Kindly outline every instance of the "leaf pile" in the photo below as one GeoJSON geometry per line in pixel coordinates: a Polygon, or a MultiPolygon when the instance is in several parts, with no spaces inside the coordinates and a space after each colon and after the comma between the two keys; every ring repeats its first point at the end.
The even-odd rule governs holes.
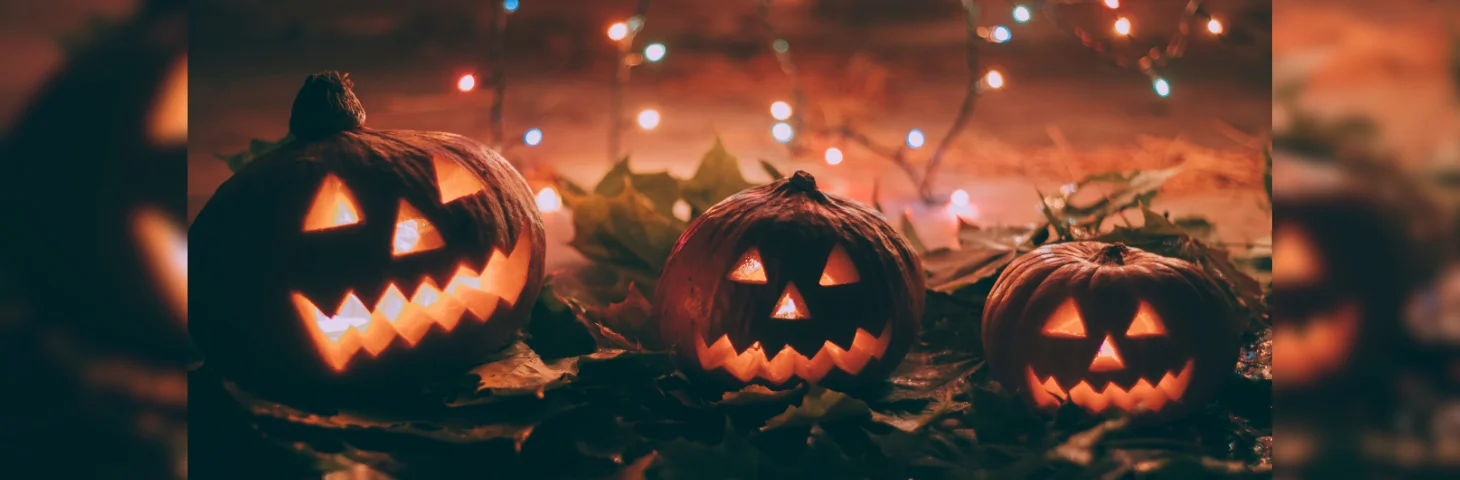
{"type": "Polygon", "coordinates": [[[1261,250],[1238,262],[1217,246],[1215,226],[1199,218],[1169,220],[1147,207],[1176,169],[1092,176],[1043,199],[1046,222],[1030,227],[962,227],[960,249],[923,252],[930,288],[920,341],[882,390],[855,395],[806,386],[780,392],[756,386],[730,393],[706,391],[684,379],[655,337],[647,293],[686,222],[747,185],[733,158],[717,141],[692,179],[677,179],[665,173],[637,173],[623,160],[591,191],[561,183],[578,233],[572,245],[595,263],[554,276],[541,296],[523,341],[501,352],[497,360],[468,371],[461,381],[422,400],[430,413],[391,419],[370,418],[346,412],[298,412],[279,405],[252,403],[253,424],[273,442],[316,462],[319,471],[367,468],[397,478],[451,477],[732,479],[777,478],[1270,478],[1270,374],[1263,373],[1270,360],[1264,287],[1251,276],[1271,263],[1261,250]],[[979,324],[987,289],[1013,258],[1043,244],[1084,239],[1118,241],[1196,262],[1226,283],[1234,302],[1245,306],[1253,321],[1252,339],[1224,397],[1183,420],[1161,426],[1133,428],[1120,419],[1090,418],[1073,405],[1051,419],[1042,418],[990,379],[982,360],[979,324]],[[1118,224],[1132,211],[1144,222],[1137,226],[1118,224]],[[689,218],[676,218],[673,204],[688,204],[689,218]],[[1098,189],[1097,200],[1076,202],[1098,189]]]}

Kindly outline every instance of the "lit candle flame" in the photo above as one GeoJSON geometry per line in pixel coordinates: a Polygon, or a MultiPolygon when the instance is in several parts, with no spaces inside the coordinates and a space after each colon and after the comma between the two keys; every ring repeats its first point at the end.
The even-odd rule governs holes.
{"type": "Polygon", "coordinates": [[[561,198],[556,190],[551,187],[545,187],[539,191],[536,197],[536,202],[541,212],[548,213],[560,210],[562,206],[561,198]]]}

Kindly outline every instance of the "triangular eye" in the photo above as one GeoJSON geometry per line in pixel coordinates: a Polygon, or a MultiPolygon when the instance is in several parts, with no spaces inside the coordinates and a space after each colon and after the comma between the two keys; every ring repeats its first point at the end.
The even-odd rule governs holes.
{"type": "Polygon", "coordinates": [[[1158,313],[1145,301],[1141,301],[1136,314],[1129,328],[1126,333],[1126,337],[1135,337],[1156,336],[1165,335],[1166,331],[1158,313]]]}
{"type": "Polygon", "coordinates": [[[445,204],[455,200],[484,190],[485,186],[479,178],[455,161],[438,157],[433,157],[433,161],[441,203],[445,204]]]}
{"type": "Polygon", "coordinates": [[[859,274],[856,267],[843,247],[838,243],[831,252],[819,282],[820,286],[832,286],[856,283],[860,280],[859,274]]]}
{"type": "Polygon", "coordinates": [[[761,284],[766,284],[767,280],[760,254],[756,248],[752,247],[744,253],[730,272],[727,278],[738,283],[761,284]]]}
{"type": "Polygon", "coordinates": [[[437,249],[444,246],[444,242],[439,232],[419,211],[403,199],[398,209],[398,215],[392,244],[394,256],[399,256],[437,249]]]}
{"type": "Polygon", "coordinates": [[[335,174],[328,174],[324,179],[305,218],[303,230],[307,232],[334,228],[359,223],[361,218],[353,195],[340,179],[335,174]]]}
{"type": "Polygon", "coordinates": [[[1048,319],[1043,329],[1045,335],[1054,337],[1081,338],[1087,337],[1080,312],[1073,299],[1067,299],[1048,319]]]}

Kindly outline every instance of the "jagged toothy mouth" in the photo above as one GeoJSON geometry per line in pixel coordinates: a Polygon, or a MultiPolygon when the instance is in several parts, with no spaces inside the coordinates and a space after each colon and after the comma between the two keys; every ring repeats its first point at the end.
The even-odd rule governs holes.
{"type": "Polygon", "coordinates": [[[421,280],[415,291],[409,297],[393,282],[387,285],[373,308],[367,306],[352,290],[334,303],[333,315],[327,314],[302,293],[294,292],[291,298],[323,358],[336,371],[341,371],[355,354],[363,350],[374,356],[386,349],[398,336],[414,347],[436,324],[444,331],[452,331],[468,313],[478,321],[487,322],[502,301],[509,307],[515,305],[526,284],[526,273],[531,260],[527,242],[520,239],[510,258],[495,248],[480,272],[463,263],[443,289],[431,278],[421,280]]]}
{"type": "Polygon", "coordinates": [[[1032,366],[1026,367],[1026,380],[1037,404],[1041,407],[1050,408],[1057,407],[1063,399],[1072,402],[1096,415],[1113,405],[1130,412],[1140,407],[1157,412],[1169,402],[1180,402],[1188,386],[1194,365],[1194,361],[1189,359],[1180,371],[1170,370],[1154,385],[1144,378],[1140,379],[1128,390],[1112,382],[1106,382],[1098,391],[1085,381],[1081,381],[1067,391],[1059,385],[1054,376],[1046,376],[1042,382],[1032,366]]]}
{"type": "Polygon", "coordinates": [[[701,337],[696,339],[696,351],[702,368],[706,370],[721,368],[740,381],[748,383],[757,377],[778,385],[787,382],[794,376],[812,383],[820,382],[834,367],[853,375],[859,373],[874,359],[882,360],[892,340],[892,326],[890,320],[879,335],[873,335],[860,328],[856,330],[851,347],[844,349],[827,340],[816,354],[810,359],[787,344],[770,357],[759,342],[754,342],[742,352],[736,351],[728,335],[722,335],[712,344],[707,345],[701,337]]]}

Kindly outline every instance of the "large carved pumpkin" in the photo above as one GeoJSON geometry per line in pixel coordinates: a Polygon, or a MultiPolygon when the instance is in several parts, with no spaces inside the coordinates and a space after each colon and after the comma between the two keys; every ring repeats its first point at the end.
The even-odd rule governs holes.
{"type": "Polygon", "coordinates": [[[1242,329],[1220,287],[1195,265],[1117,244],[1074,242],[1042,247],[1015,260],[998,279],[987,300],[983,321],[983,344],[989,366],[1004,386],[1020,394],[1036,408],[1051,413],[1067,400],[1094,414],[1133,412],[1143,421],[1171,419],[1208,403],[1233,370],[1242,329]]]}
{"type": "Polygon", "coordinates": [[[654,314],[663,339],[672,344],[683,370],[716,386],[731,387],[757,384],[776,387],[815,382],[833,388],[852,389],[882,380],[903,358],[916,337],[925,297],[920,262],[905,240],[868,207],[818,190],[813,176],[797,171],[792,177],[741,192],[713,207],[693,222],[679,240],[666,265],[656,291],[654,314]]]}
{"type": "Polygon", "coordinates": [[[8,360],[1,384],[9,396],[0,423],[7,433],[0,442],[0,458],[11,469],[68,478],[186,478],[187,386],[184,365],[187,358],[185,205],[187,117],[187,8],[181,1],[140,1],[136,14],[68,59],[34,96],[0,140],[0,197],[7,206],[5,235],[0,237],[6,255],[0,259],[0,347],[8,360]],[[77,452],[87,452],[85,461],[77,461],[77,452]]]}
{"type": "Polygon", "coordinates": [[[458,374],[514,340],[539,292],[543,275],[544,231],[526,182],[502,157],[477,142],[450,133],[376,130],[362,126],[365,115],[346,75],[330,72],[309,76],[295,100],[289,128],[295,140],[245,166],[219,188],[190,229],[194,279],[192,333],[211,366],[249,392],[273,399],[327,399],[333,407],[369,403],[388,391],[409,395],[433,377],[458,374]]]}

